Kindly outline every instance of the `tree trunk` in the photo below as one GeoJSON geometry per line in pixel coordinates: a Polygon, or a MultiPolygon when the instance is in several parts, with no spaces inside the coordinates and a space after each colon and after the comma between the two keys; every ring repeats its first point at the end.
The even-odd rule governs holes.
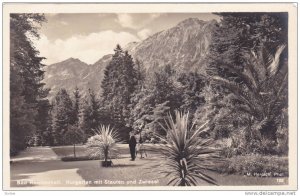
{"type": "Polygon", "coordinates": [[[76,158],[75,145],[76,144],[73,144],[73,148],[74,158],[76,158]]]}

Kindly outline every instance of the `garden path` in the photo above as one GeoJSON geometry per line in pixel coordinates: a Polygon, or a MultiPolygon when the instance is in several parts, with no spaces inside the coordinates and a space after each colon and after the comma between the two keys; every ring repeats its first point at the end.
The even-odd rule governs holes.
{"type": "Polygon", "coordinates": [[[52,150],[50,147],[32,147],[20,152],[20,154],[16,156],[11,159],[11,187],[32,187],[30,188],[38,187],[75,187],[85,186],[82,179],[80,175],[76,174],[79,167],[71,163],[62,162],[52,150]]]}

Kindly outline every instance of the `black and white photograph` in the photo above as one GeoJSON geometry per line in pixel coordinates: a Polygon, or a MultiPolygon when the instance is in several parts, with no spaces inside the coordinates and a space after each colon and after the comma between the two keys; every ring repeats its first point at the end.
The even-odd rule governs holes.
{"type": "Polygon", "coordinates": [[[77,190],[125,189],[180,190],[184,185],[194,190],[209,189],[221,190],[225,187],[236,190],[255,189],[275,189],[292,190],[297,188],[297,103],[291,93],[297,94],[297,75],[296,36],[297,27],[296,8],[291,4],[269,4],[255,10],[255,6],[242,5],[243,9],[207,9],[201,8],[201,4],[172,5],[122,4],[95,4],[95,9],[87,10],[94,5],[74,4],[74,8],[64,5],[44,4],[40,10],[38,4],[25,6],[7,3],[4,7],[4,39],[8,45],[4,47],[4,74],[8,73],[4,86],[7,90],[4,101],[4,113],[7,108],[3,132],[4,168],[5,188],[13,190],[77,190]]]}

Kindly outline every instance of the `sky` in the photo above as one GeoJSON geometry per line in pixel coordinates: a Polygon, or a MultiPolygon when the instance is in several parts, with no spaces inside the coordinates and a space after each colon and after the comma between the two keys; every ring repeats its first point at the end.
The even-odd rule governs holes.
{"type": "Polygon", "coordinates": [[[219,20],[219,17],[213,14],[207,13],[151,13],[135,14],[123,13],[101,14],[92,13],[88,14],[45,14],[47,21],[44,23],[39,31],[40,35],[40,40],[33,40],[34,44],[39,51],[41,56],[46,58],[43,63],[47,64],[47,65],[65,60],[71,57],[80,59],[80,60],[89,64],[92,64],[99,60],[104,55],[113,53],[113,50],[118,43],[123,47],[129,43],[135,41],[139,42],[158,32],[162,31],[177,25],[180,22],[189,18],[198,18],[205,21],[214,19],[219,20]]]}

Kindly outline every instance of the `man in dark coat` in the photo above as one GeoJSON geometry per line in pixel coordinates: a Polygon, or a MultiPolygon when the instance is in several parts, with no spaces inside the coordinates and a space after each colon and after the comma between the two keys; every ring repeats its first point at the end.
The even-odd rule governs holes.
{"type": "Polygon", "coordinates": [[[137,143],[136,140],[135,136],[132,134],[131,135],[129,141],[130,155],[131,153],[131,160],[133,161],[135,160],[136,152],[135,153],[136,143],[137,143]]]}

